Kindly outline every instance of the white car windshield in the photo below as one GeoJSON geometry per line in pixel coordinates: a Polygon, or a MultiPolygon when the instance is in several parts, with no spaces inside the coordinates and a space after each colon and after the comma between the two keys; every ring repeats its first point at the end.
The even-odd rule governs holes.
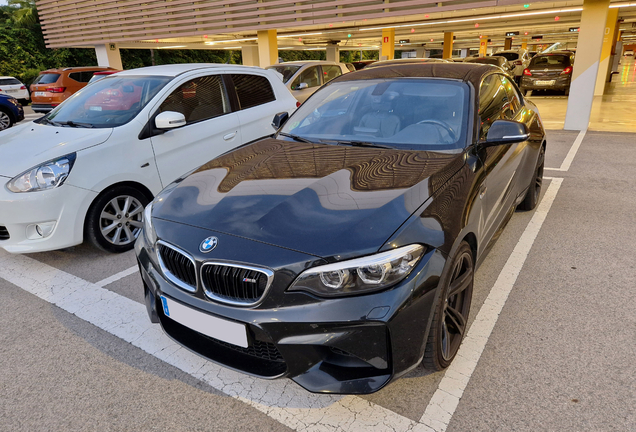
{"type": "Polygon", "coordinates": [[[170,81],[173,77],[149,76],[115,76],[104,78],[83,88],[38,122],[54,126],[109,128],[120,126],[127,123],[134,118],[159,91],[170,81]]]}
{"type": "Polygon", "coordinates": [[[466,84],[458,81],[420,78],[399,78],[391,79],[356,80],[336,82],[320,89],[295,112],[281,130],[283,135],[313,142],[359,143],[426,150],[450,150],[463,148],[465,144],[469,103],[469,90],[466,84]]]}

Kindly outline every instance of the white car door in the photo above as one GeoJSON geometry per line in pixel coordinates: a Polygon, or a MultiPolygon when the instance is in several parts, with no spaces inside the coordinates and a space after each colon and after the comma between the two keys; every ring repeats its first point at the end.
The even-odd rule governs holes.
{"type": "Polygon", "coordinates": [[[182,175],[223,153],[243,143],[237,112],[232,112],[229,96],[221,74],[211,74],[187,80],[177,88],[161,103],[158,112],[174,111],[182,113],[186,119],[186,125],[179,128],[167,130],[162,134],[156,135],[151,138],[158,170],[164,187],[182,175]]]}
{"type": "Polygon", "coordinates": [[[249,142],[270,135],[275,132],[272,126],[273,116],[279,112],[287,111],[291,114],[281,101],[277,101],[271,84],[267,77],[261,75],[245,73],[234,73],[229,76],[231,76],[238,100],[240,111],[238,111],[239,121],[241,126],[242,138],[244,142],[249,142]]]}

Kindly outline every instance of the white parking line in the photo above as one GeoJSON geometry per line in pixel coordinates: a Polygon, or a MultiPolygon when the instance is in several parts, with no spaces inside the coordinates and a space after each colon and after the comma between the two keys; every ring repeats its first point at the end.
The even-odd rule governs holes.
{"type": "Polygon", "coordinates": [[[137,266],[132,267],[127,269],[100,281],[94,284],[100,287],[104,287],[112,283],[135,273],[139,270],[137,266]]]}
{"type": "Polygon", "coordinates": [[[445,431],[459,403],[465,389],[473,373],[506,301],[527,258],[533,244],[552,205],[564,178],[545,178],[552,180],[544,196],[497,279],[487,298],[478,313],[464,340],[461,345],[456,357],[446,371],[436,391],[430,401],[420,422],[430,427],[437,432],[445,431]]]}
{"type": "Polygon", "coordinates": [[[383,407],[354,396],[312,395],[288,379],[270,381],[259,379],[224,368],[206,360],[175,343],[164,334],[159,325],[150,324],[145,307],[141,304],[58,269],[25,256],[9,254],[0,249],[0,277],[48,302],[87,321],[223,392],[242,401],[295,430],[320,432],[333,431],[421,431],[418,423],[383,407]]]}
{"type": "Polygon", "coordinates": [[[578,151],[581,144],[588,129],[580,131],[578,135],[569,151],[561,165],[560,168],[550,168],[546,167],[545,170],[562,171],[560,172],[568,171],[575,156],[578,151]]]}

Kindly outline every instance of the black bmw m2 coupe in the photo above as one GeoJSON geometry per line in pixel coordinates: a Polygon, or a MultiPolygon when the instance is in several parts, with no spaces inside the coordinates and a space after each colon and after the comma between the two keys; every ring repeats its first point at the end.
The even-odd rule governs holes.
{"type": "Polygon", "coordinates": [[[274,118],[275,134],[222,155],[169,185],[145,210],[144,233],[135,244],[149,316],[175,341],[216,363],[263,378],[288,377],[311,392],[360,394],[374,392],[419,365],[438,371],[452,363],[467,329],[475,270],[516,209],[531,210],[537,205],[543,177],[545,134],[536,106],[523,98],[515,84],[496,67],[476,63],[391,65],[343,75],[321,88],[291,115],[283,112],[274,118]]]}

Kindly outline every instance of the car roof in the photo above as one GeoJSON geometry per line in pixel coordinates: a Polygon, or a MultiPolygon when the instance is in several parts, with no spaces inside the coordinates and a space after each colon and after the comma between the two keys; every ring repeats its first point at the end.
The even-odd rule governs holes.
{"type": "Polygon", "coordinates": [[[272,65],[270,66],[285,65],[295,65],[314,64],[312,63],[321,64],[340,64],[340,62],[331,61],[323,60],[301,60],[297,61],[292,61],[284,62],[272,65]]]}
{"type": "Polygon", "coordinates": [[[538,53],[537,56],[557,55],[574,55],[574,53],[573,51],[565,50],[557,50],[546,53],[538,53]]]}
{"type": "Polygon", "coordinates": [[[364,68],[354,73],[341,75],[329,83],[347,81],[377,79],[406,78],[412,77],[421,78],[442,78],[458,80],[472,83],[475,88],[479,88],[482,78],[492,72],[502,72],[498,66],[476,63],[453,62],[445,63],[423,63],[412,63],[388,65],[383,67],[371,68],[364,68]]]}
{"type": "Polygon", "coordinates": [[[95,70],[97,69],[102,70],[106,70],[113,69],[108,67],[102,66],[86,66],[84,67],[75,67],[57,68],[53,68],[46,70],[40,72],[40,74],[47,73],[60,73],[66,71],[72,71],[95,70]]]}
{"type": "Polygon", "coordinates": [[[12,76],[0,76],[0,79],[18,79],[12,76]]]}
{"type": "Polygon", "coordinates": [[[118,76],[135,75],[164,76],[169,76],[173,77],[192,71],[203,69],[231,69],[236,70],[240,69],[251,70],[264,70],[258,67],[228,64],[208,63],[195,63],[193,64],[175,64],[145,67],[118,72],[118,76]]]}

